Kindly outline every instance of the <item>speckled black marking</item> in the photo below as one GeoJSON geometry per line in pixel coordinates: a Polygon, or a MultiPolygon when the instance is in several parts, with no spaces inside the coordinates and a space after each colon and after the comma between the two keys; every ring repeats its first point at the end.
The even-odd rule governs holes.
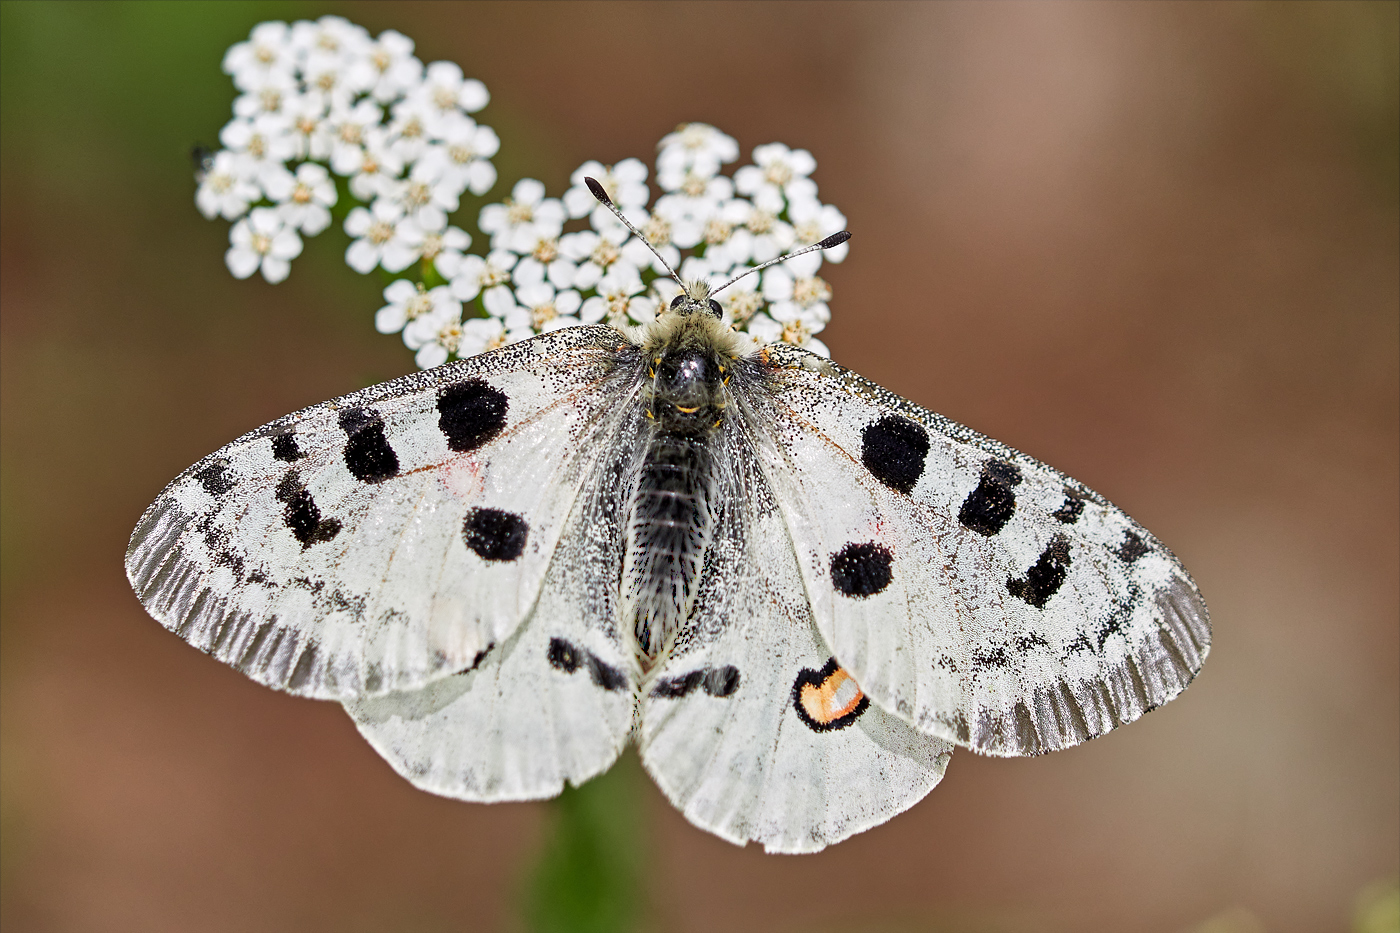
{"type": "Polygon", "coordinates": [[[862,693],[861,699],[850,712],[827,723],[820,723],[810,718],[801,702],[801,692],[804,685],[820,686],[829,677],[836,672],[839,666],[835,658],[831,658],[819,672],[805,668],[800,670],[792,688],[791,695],[792,704],[800,720],[810,729],[817,732],[826,732],[840,730],[853,724],[869,707],[869,698],[862,693]]]}
{"type": "Polygon", "coordinates": [[[998,645],[993,649],[983,648],[974,650],[970,656],[970,662],[973,667],[978,669],[995,668],[1002,668],[1010,666],[1011,660],[1005,645],[998,645]]]}
{"type": "MultiPolygon", "coordinates": [[[[483,649],[476,653],[470,665],[456,672],[459,675],[469,673],[477,669],[486,658],[494,647],[494,642],[489,644],[483,649]]],[[[551,651],[553,648],[553,642],[551,642],[551,651]]]]}
{"type": "Polygon", "coordinates": [[[568,674],[574,673],[582,663],[582,650],[563,639],[555,637],[550,640],[547,653],[547,659],[551,666],[568,674]]]}
{"type": "MultiPolygon", "coordinates": [[[[593,683],[597,686],[610,691],[620,690],[627,686],[627,678],[624,672],[607,664],[590,652],[561,638],[555,637],[550,640],[547,651],[547,659],[551,666],[567,674],[572,674],[582,667],[586,667],[593,683]]],[[[484,655],[478,655],[478,664],[480,659],[484,655]]]]}
{"type": "Polygon", "coordinates": [[[1000,460],[991,460],[984,465],[978,486],[967,497],[959,510],[959,520],[962,525],[973,531],[989,537],[998,533],[1013,515],[1015,508],[1015,496],[1013,487],[1022,481],[1021,471],[1014,464],[1000,460]]]}
{"type": "Polygon", "coordinates": [[[851,543],[831,557],[831,573],[834,586],[846,596],[862,598],[878,594],[888,586],[892,579],[892,552],[878,543],[851,543]]]}
{"type": "Polygon", "coordinates": [[[1125,533],[1124,538],[1117,551],[1118,556],[1125,562],[1130,564],[1149,553],[1151,549],[1147,543],[1137,534],[1130,530],[1125,533]]]}
{"type": "Polygon", "coordinates": [[[323,518],[309,491],[302,484],[297,471],[291,469],[279,483],[275,493],[277,499],[284,504],[283,517],[285,523],[305,550],[313,544],[328,541],[336,537],[343,525],[336,518],[323,518]]]}
{"type": "Polygon", "coordinates": [[[439,427],[447,440],[450,449],[457,452],[467,452],[478,448],[498,435],[504,429],[508,408],[508,396],[481,380],[473,379],[445,388],[436,402],[439,412],[439,427]]]}
{"type": "Polygon", "coordinates": [[[500,510],[488,508],[474,508],[466,516],[463,527],[463,536],[466,546],[485,560],[501,562],[516,560],[523,552],[528,535],[528,525],[521,516],[500,510]]]}
{"type": "Polygon", "coordinates": [[[930,447],[928,432],[920,425],[899,415],[887,415],[866,426],[862,433],[862,461],[871,474],[888,487],[907,494],[913,490],[925,468],[925,463],[930,447]]]}
{"type": "Polygon", "coordinates": [[[338,418],[340,425],[347,435],[347,442],[343,452],[345,462],[352,475],[364,483],[379,483],[399,474],[399,461],[385,434],[384,424],[378,413],[369,409],[349,408],[338,412],[338,418]]]}
{"type": "Polygon", "coordinates": [[[1065,500],[1062,506],[1050,515],[1063,524],[1074,524],[1081,517],[1086,499],[1081,493],[1066,487],[1064,491],[1065,495],[1065,500]]]}
{"type": "Polygon", "coordinates": [[[703,686],[706,693],[712,697],[721,698],[729,697],[737,691],[741,677],[739,670],[734,665],[726,665],[721,667],[709,669],[705,675],[703,686]]]}
{"type": "Polygon", "coordinates": [[[1023,579],[1008,578],[1007,589],[1010,594],[1037,608],[1043,608],[1051,597],[1058,591],[1064,582],[1071,562],[1068,536],[1056,534],[1023,579]]]}
{"type": "Polygon", "coordinates": [[[227,462],[220,460],[211,463],[196,473],[195,477],[209,494],[216,497],[225,494],[234,487],[236,481],[227,473],[227,462]]]}
{"type": "Polygon", "coordinates": [[[610,691],[620,690],[627,686],[627,679],[624,672],[607,664],[590,652],[584,652],[585,660],[592,682],[597,686],[610,691]]]}
{"type": "Polygon", "coordinates": [[[291,431],[273,436],[271,445],[273,456],[278,460],[285,462],[293,462],[305,456],[304,452],[300,450],[295,436],[291,431]]]}

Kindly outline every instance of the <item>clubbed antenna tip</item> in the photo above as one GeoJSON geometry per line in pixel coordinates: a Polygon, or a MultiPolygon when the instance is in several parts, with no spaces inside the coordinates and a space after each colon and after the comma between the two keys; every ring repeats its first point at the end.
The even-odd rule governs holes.
{"type": "Polygon", "coordinates": [[[595,179],[591,177],[585,177],[585,182],[590,191],[600,202],[609,207],[613,207],[613,203],[601,184],[595,179]]]}
{"type": "Polygon", "coordinates": [[[849,240],[851,236],[850,231],[841,231],[826,238],[815,245],[820,249],[828,249],[836,246],[849,240]]]}

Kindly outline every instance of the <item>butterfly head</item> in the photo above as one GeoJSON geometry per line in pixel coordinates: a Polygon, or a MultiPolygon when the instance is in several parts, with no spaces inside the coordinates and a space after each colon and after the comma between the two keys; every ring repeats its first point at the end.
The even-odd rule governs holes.
{"type": "Polygon", "coordinates": [[[711,291],[709,284],[701,280],[692,280],[684,284],[684,291],[670,301],[669,312],[685,315],[708,314],[717,320],[722,317],[723,312],[719,302],[710,297],[711,291]]]}

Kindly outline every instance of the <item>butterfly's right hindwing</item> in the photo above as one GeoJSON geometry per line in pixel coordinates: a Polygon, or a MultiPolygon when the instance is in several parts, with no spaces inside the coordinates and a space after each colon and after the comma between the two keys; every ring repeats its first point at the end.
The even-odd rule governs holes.
{"type": "Polygon", "coordinates": [[[127,574],[147,611],[186,640],[267,685],[306,696],[345,699],[411,689],[480,663],[492,647],[506,643],[536,601],[564,522],[616,423],[636,377],[625,370],[630,346],[610,327],[565,330],[374,387],[291,415],[258,429],[207,457],[176,479],[144,514],[127,548],[127,574]]]}

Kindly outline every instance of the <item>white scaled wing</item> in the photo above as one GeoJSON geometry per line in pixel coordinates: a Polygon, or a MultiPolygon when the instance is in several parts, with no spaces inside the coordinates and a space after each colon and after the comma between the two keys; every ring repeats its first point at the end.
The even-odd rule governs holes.
{"type": "Polygon", "coordinates": [[[624,340],[608,327],[567,329],[378,386],[301,411],[253,431],[199,462],[171,484],[141,518],[128,547],[126,567],[137,596],[156,619],[194,645],[269,686],[317,698],[350,699],[419,687],[477,665],[510,639],[537,601],[557,543],[583,481],[595,470],[630,388],[611,365],[624,340]]]}
{"type": "Polygon", "coordinates": [[[766,351],[775,391],[741,398],[754,408],[749,419],[777,428],[759,439],[759,455],[796,548],[817,631],[872,701],[922,731],[994,755],[1036,754],[1076,744],[1140,717],[1180,693],[1200,668],[1210,645],[1207,608],[1183,566],[1155,537],[1095,493],[1039,462],[897,397],[840,367],[798,349],[785,347],[766,351]]]}
{"type": "Polygon", "coordinates": [[[730,421],[718,462],[720,507],[692,615],[670,654],[642,685],[639,745],[644,765],[669,799],[695,824],[739,845],[754,840],[771,852],[813,852],[881,823],[916,803],[941,780],[952,746],[917,730],[867,700],[848,673],[840,669],[814,624],[793,546],[743,426],[730,421]]]}

